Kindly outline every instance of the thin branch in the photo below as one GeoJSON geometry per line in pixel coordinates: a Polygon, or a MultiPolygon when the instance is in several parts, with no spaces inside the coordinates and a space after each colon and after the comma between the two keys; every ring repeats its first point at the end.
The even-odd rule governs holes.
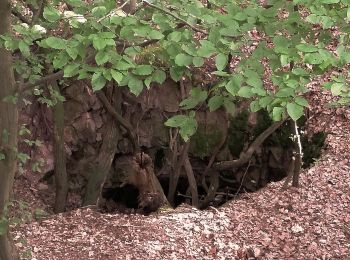
{"type": "Polygon", "coordinates": [[[247,173],[249,169],[251,164],[251,160],[250,159],[247,167],[243,175],[242,179],[240,183],[240,185],[236,193],[235,194],[236,197],[239,193],[242,187],[247,173]]]}
{"type": "Polygon", "coordinates": [[[188,151],[185,155],[184,165],[185,171],[187,175],[188,180],[191,194],[192,198],[192,206],[196,207],[197,208],[199,207],[198,192],[196,180],[193,171],[193,169],[188,156],[188,151]]]}
{"type": "Polygon", "coordinates": [[[181,169],[184,164],[186,157],[187,156],[190,143],[189,141],[183,145],[180,153],[179,158],[177,161],[176,167],[174,170],[173,174],[170,175],[169,187],[168,194],[168,199],[169,203],[174,204],[174,198],[178,181],[181,171],[181,169]]]}
{"type": "Polygon", "coordinates": [[[264,141],[282,125],[285,121],[284,120],[282,121],[276,122],[273,124],[257,137],[254,141],[244,153],[241,153],[240,158],[236,160],[225,161],[215,164],[214,167],[217,170],[225,170],[233,168],[238,168],[248,162],[258,147],[260,147],[264,141]]]}
{"type": "MultiPolygon", "coordinates": [[[[29,90],[30,90],[36,86],[40,85],[45,84],[51,81],[62,79],[64,75],[64,70],[60,70],[60,71],[53,73],[43,77],[32,83],[31,82],[27,82],[22,84],[17,84],[16,91],[19,91],[21,94],[29,90]]],[[[94,59],[94,54],[91,54],[86,58],[85,63],[91,63],[94,59]]]]}
{"type": "Polygon", "coordinates": [[[104,106],[107,111],[115,118],[117,122],[121,124],[125,129],[126,130],[132,144],[133,148],[134,153],[138,152],[139,148],[136,142],[136,139],[134,134],[132,125],[119,114],[114,108],[108,100],[104,93],[101,91],[97,91],[96,94],[104,106]]]}
{"type": "Polygon", "coordinates": [[[29,82],[22,84],[18,85],[17,89],[19,89],[19,93],[23,93],[31,89],[36,86],[44,84],[63,78],[64,74],[64,72],[65,71],[61,70],[60,71],[53,73],[41,78],[34,82],[33,83],[29,82]]]}
{"type": "Polygon", "coordinates": [[[146,4],[148,6],[155,9],[160,11],[168,15],[185,24],[193,30],[197,32],[204,33],[202,34],[208,35],[208,32],[194,26],[190,24],[185,20],[178,16],[163,8],[153,4],[145,0],[142,0],[142,2],[146,4]]]}
{"type": "Polygon", "coordinates": [[[13,15],[17,18],[23,23],[30,24],[30,22],[28,18],[21,14],[18,10],[14,9],[11,10],[12,15],[13,15]]]}
{"type": "Polygon", "coordinates": [[[303,154],[301,140],[300,135],[298,130],[298,126],[296,121],[294,121],[294,128],[296,139],[296,144],[298,147],[298,152],[296,155],[294,171],[292,185],[294,187],[298,187],[299,185],[299,179],[302,163],[303,154]]]}
{"type": "Polygon", "coordinates": [[[153,39],[152,40],[148,40],[140,43],[133,44],[122,42],[116,42],[116,46],[119,47],[126,47],[124,48],[136,46],[141,47],[146,47],[150,45],[158,42],[160,40],[153,39]]]}
{"type": "Polygon", "coordinates": [[[32,25],[36,23],[41,17],[42,19],[45,4],[46,2],[45,0],[41,0],[39,4],[39,8],[34,12],[33,13],[33,17],[31,23],[32,25]]]}

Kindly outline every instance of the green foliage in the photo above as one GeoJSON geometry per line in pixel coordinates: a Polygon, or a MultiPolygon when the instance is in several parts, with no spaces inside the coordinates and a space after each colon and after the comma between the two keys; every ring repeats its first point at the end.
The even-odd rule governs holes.
{"type": "MultiPolygon", "coordinates": [[[[162,84],[168,75],[177,82],[183,77],[189,77],[195,67],[204,69],[218,80],[213,92],[208,93],[199,87],[193,88],[189,97],[181,102],[182,109],[191,110],[207,102],[210,112],[224,106],[230,114],[234,114],[235,102],[244,99],[249,101],[251,111],[266,110],[273,120],[281,120],[289,116],[294,120],[299,119],[308,105],[303,96],[307,91],[306,85],[312,77],[323,73],[329,69],[343,66],[350,63],[349,38],[350,24],[350,2],[338,0],[318,0],[270,1],[266,7],[255,1],[211,1],[214,7],[210,10],[199,1],[180,0],[170,1],[151,1],[133,15],[125,13],[112,0],[93,1],[89,4],[78,0],[69,0],[70,10],[64,10],[61,1],[47,2],[43,10],[43,16],[30,25],[23,23],[13,25],[14,35],[0,35],[0,44],[21,56],[15,61],[15,70],[27,82],[35,82],[49,71],[63,70],[65,79],[90,79],[93,91],[102,90],[110,80],[120,87],[128,87],[133,94],[140,95],[145,85],[148,89],[153,83],[162,84]],[[266,35],[266,39],[260,41],[249,56],[242,50],[254,40],[250,31],[255,28],[262,35],[266,35]],[[266,88],[263,81],[264,67],[262,60],[268,63],[272,73],[270,77],[275,89],[266,88]],[[239,62],[231,71],[227,71],[229,54],[238,57],[239,62]],[[333,36],[338,43],[336,55],[327,46],[333,36]],[[339,34],[332,36],[330,27],[338,27],[339,34]],[[298,8],[309,15],[305,18],[301,17],[298,8]],[[212,73],[207,68],[208,63],[214,66],[212,73]]],[[[344,80],[332,79],[327,85],[335,96],[339,96],[338,104],[347,105],[350,100],[350,92],[346,80],[349,76],[347,70],[342,75],[344,80]]],[[[171,127],[180,127],[182,138],[187,139],[195,132],[196,126],[194,117],[179,115],[166,123],[171,127]],[[180,125],[179,120],[185,120],[180,125]]],[[[42,90],[36,93],[40,97],[40,101],[51,106],[62,98],[50,89],[50,95],[44,95],[42,90]]]]}

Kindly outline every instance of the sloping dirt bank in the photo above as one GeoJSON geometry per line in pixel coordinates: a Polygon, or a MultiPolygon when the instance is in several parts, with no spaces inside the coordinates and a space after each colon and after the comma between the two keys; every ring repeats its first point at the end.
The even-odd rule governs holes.
{"type": "Polygon", "coordinates": [[[180,207],[174,211],[149,216],[114,214],[102,214],[87,208],[75,210],[64,214],[53,215],[43,221],[24,224],[12,232],[17,239],[25,238],[28,244],[17,242],[18,247],[22,250],[31,249],[33,259],[144,259],[228,259],[249,257],[267,259],[349,259],[350,253],[350,141],[350,121],[335,118],[336,122],[327,141],[328,147],[327,151],[314,167],[302,173],[300,189],[291,188],[285,191],[281,191],[282,182],[270,184],[265,188],[255,193],[242,195],[237,200],[229,202],[217,210],[212,208],[205,211],[200,211],[187,207],[180,207]]]}

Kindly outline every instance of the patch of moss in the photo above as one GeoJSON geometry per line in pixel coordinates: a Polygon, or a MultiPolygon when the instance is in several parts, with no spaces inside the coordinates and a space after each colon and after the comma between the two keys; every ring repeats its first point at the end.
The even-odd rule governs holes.
{"type": "Polygon", "coordinates": [[[257,118],[257,122],[256,126],[255,126],[253,131],[254,137],[256,137],[260,135],[263,132],[269,127],[271,126],[272,122],[271,118],[268,113],[267,111],[261,110],[258,113],[257,118]]]}
{"type": "Polygon", "coordinates": [[[249,114],[248,111],[243,111],[242,113],[238,114],[235,118],[231,120],[228,132],[228,136],[227,141],[229,149],[232,155],[236,157],[240,157],[239,156],[244,147],[244,144],[249,137],[248,128],[248,118],[249,114]]]}
{"type": "Polygon", "coordinates": [[[199,124],[197,131],[191,138],[191,140],[190,153],[201,158],[207,157],[211,155],[214,150],[215,147],[220,143],[223,133],[218,129],[217,129],[215,125],[199,124]]]}

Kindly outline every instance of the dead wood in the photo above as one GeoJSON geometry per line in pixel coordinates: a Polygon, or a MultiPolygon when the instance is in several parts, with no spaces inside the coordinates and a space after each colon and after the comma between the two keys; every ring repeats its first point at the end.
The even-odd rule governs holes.
{"type": "Polygon", "coordinates": [[[233,160],[220,162],[214,165],[215,170],[227,170],[233,168],[238,168],[248,162],[254,153],[270,135],[276,131],[285,121],[284,120],[282,121],[276,122],[274,123],[256,138],[254,141],[248,148],[245,152],[241,153],[240,158],[236,160],[233,160]]]}

